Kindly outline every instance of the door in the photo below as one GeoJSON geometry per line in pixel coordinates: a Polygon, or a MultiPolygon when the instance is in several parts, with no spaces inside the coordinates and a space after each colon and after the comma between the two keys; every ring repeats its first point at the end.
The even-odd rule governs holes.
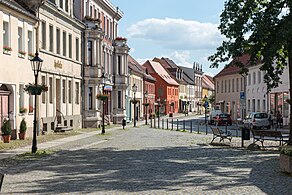
{"type": "Polygon", "coordinates": [[[2,122],[4,119],[9,117],[9,109],[8,111],[9,105],[9,96],[7,95],[0,95],[0,127],[2,127],[2,122]]]}

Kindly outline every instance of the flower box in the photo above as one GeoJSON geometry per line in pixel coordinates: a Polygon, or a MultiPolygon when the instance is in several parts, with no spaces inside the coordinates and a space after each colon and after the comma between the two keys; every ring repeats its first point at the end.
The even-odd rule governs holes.
{"type": "Polygon", "coordinates": [[[18,51],[18,57],[23,58],[25,57],[26,53],[25,51],[18,51]]]}
{"type": "Polygon", "coordinates": [[[29,59],[35,58],[34,57],[35,55],[31,52],[29,53],[28,54],[29,59]]]}
{"type": "Polygon", "coordinates": [[[12,50],[12,48],[8,46],[3,46],[3,53],[6,54],[10,54],[12,50]]]}
{"type": "Polygon", "coordinates": [[[19,110],[19,113],[23,114],[27,112],[27,108],[23,107],[22,106],[19,110]]]}
{"type": "Polygon", "coordinates": [[[107,94],[99,94],[95,97],[98,99],[102,101],[104,101],[108,99],[109,95],[107,94]]]}

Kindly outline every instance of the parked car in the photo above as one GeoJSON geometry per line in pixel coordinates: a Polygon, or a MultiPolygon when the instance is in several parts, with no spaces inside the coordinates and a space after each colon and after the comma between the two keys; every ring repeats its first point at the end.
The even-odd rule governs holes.
{"type": "Polygon", "coordinates": [[[213,110],[210,112],[209,119],[209,124],[214,124],[214,120],[215,120],[217,115],[222,114],[224,113],[220,110],[213,110]]]}
{"type": "Polygon", "coordinates": [[[232,125],[232,120],[230,115],[228,114],[223,113],[221,114],[217,114],[214,120],[216,121],[214,122],[218,125],[227,125],[225,124],[229,125],[232,125]]]}
{"type": "Polygon", "coordinates": [[[258,129],[265,128],[270,129],[271,127],[271,125],[269,119],[269,115],[267,113],[263,112],[250,112],[246,117],[243,122],[245,124],[243,125],[252,129],[258,129]]]}

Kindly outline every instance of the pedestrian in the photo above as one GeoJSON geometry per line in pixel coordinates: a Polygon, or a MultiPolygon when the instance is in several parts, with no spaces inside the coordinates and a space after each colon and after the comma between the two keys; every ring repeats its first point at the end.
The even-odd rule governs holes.
{"type": "Polygon", "coordinates": [[[281,115],[280,111],[278,111],[276,116],[277,122],[277,128],[280,126],[281,129],[283,126],[283,122],[282,113],[281,115]]]}

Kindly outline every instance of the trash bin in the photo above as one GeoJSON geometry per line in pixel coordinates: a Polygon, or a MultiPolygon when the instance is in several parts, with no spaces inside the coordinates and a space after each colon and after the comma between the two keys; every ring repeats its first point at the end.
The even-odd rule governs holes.
{"type": "Polygon", "coordinates": [[[250,129],[246,127],[242,127],[242,140],[250,140],[250,129]]]}

